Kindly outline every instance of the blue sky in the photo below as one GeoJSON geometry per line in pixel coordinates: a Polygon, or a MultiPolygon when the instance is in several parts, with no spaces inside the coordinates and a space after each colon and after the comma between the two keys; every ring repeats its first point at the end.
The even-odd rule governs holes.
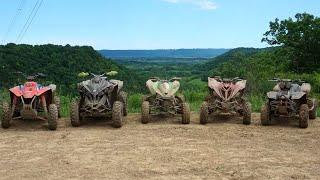
{"type": "Polygon", "coordinates": [[[263,47],[267,45],[260,42],[262,35],[268,28],[268,22],[278,17],[281,19],[294,16],[298,12],[308,12],[320,17],[320,0],[314,0],[44,0],[34,20],[21,40],[17,39],[32,9],[38,0],[0,0],[0,42],[7,42],[34,44],[45,44],[50,43],[54,44],[89,45],[97,49],[160,49],[183,48],[224,48],[247,47],[263,47]],[[6,32],[16,12],[19,12],[15,22],[8,34],[6,32]],[[25,2],[20,11],[16,10],[21,2],[25,2]]]}

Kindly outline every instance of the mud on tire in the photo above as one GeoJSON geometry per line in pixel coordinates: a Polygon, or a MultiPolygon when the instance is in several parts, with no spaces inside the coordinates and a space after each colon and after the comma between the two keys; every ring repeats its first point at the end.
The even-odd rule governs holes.
{"type": "Polygon", "coordinates": [[[200,113],[200,124],[206,124],[208,121],[209,115],[208,108],[208,104],[207,102],[203,102],[201,106],[200,113]]]}
{"type": "Polygon", "coordinates": [[[248,102],[247,102],[243,105],[245,106],[243,112],[243,124],[248,125],[252,124],[251,123],[251,104],[248,102]]]}
{"type": "Polygon", "coordinates": [[[188,103],[182,103],[181,107],[182,109],[182,124],[190,124],[190,108],[188,103]]]}
{"type": "Polygon", "coordinates": [[[57,107],[58,111],[58,117],[61,117],[61,102],[60,97],[56,96],[54,96],[54,103],[57,107]]]}
{"type": "Polygon", "coordinates": [[[150,118],[150,109],[149,102],[147,101],[143,101],[141,108],[141,123],[146,124],[149,122],[150,118]]]}
{"type": "Polygon", "coordinates": [[[4,102],[2,106],[2,113],[1,124],[2,128],[5,128],[6,129],[10,127],[11,125],[11,119],[12,121],[10,106],[7,102],[4,102]]]}
{"type": "Polygon", "coordinates": [[[79,112],[79,104],[77,100],[72,100],[71,104],[70,105],[70,115],[71,125],[74,127],[78,127],[82,124],[81,123],[79,112]]]}
{"type": "Polygon", "coordinates": [[[299,127],[302,128],[307,128],[309,123],[309,108],[307,104],[303,104],[300,106],[299,113],[299,127]]]}
{"type": "Polygon", "coordinates": [[[269,107],[267,102],[266,104],[261,107],[260,117],[261,121],[261,125],[266,126],[271,124],[271,119],[269,107]]]}
{"type": "Polygon", "coordinates": [[[309,118],[312,119],[316,119],[317,115],[318,101],[315,99],[310,99],[312,100],[308,100],[308,104],[309,110],[314,104],[314,107],[312,111],[309,111],[309,118]]]}
{"type": "Polygon", "coordinates": [[[58,114],[58,110],[56,105],[55,104],[51,104],[49,105],[48,118],[48,129],[51,130],[56,130],[57,128],[58,114]]]}
{"type": "Polygon", "coordinates": [[[114,128],[118,128],[122,127],[123,123],[123,103],[119,101],[115,101],[117,102],[114,102],[112,110],[112,125],[114,128]]]}
{"type": "Polygon", "coordinates": [[[119,94],[119,96],[118,100],[123,103],[123,115],[126,116],[127,116],[128,112],[128,104],[127,93],[123,91],[122,90],[119,94]]]}

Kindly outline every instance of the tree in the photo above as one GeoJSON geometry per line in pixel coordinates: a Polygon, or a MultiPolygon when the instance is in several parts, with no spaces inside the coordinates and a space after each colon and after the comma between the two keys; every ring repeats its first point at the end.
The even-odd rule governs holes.
{"type": "Polygon", "coordinates": [[[277,18],[274,22],[270,22],[269,27],[271,29],[264,33],[264,36],[261,42],[265,42],[273,46],[281,46],[289,50],[289,54],[291,59],[291,66],[297,71],[302,72],[306,72],[315,71],[320,69],[320,18],[307,13],[299,13],[295,15],[295,19],[289,18],[281,21],[277,18]]]}

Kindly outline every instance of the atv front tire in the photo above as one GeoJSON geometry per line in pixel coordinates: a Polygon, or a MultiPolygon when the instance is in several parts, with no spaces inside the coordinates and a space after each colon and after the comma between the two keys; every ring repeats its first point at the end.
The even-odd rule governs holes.
{"type": "Polygon", "coordinates": [[[261,124],[264,126],[270,125],[271,123],[271,119],[269,107],[267,102],[266,104],[262,106],[260,114],[261,124]]]}
{"type": "Polygon", "coordinates": [[[209,116],[208,109],[208,104],[207,102],[203,102],[201,106],[200,113],[200,124],[204,124],[203,125],[207,123],[208,121],[209,116]]]}
{"type": "Polygon", "coordinates": [[[54,103],[57,107],[58,111],[58,117],[61,117],[61,102],[60,97],[56,96],[54,96],[54,103]]]}
{"type": "Polygon", "coordinates": [[[182,124],[190,124],[190,108],[188,103],[182,103],[181,107],[182,109],[182,124]]]}
{"type": "Polygon", "coordinates": [[[115,101],[117,102],[114,102],[112,110],[112,118],[113,122],[112,126],[115,128],[121,128],[123,124],[123,103],[119,101],[115,101]]]}
{"type": "Polygon", "coordinates": [[[123,103],[123,115],[126,116],[127,116],[128,112],[128,104],[127,93],[123,91],[122,90],[119,94],[119,98],[118,100],[123,103]]]}
{"type": "Polygon", "coordinates": [[[141,108],[141,123],[146,124],[149,122],[150,118],[150,109],[149,102],[147,101],[143,101],[141,108]]]}
{"type": "Polygon", "coordinates": [[[309,111],[309,118],[312,119],[316,119],[317,115],[317,113],[318,101],[315,99],[313,99],[309,102],[308,100],[308,105],[310,110],[310,107],[314,106],[313,110],[309,111]]]}
{"type": "Polygon", "coordinates": [[[248,102],[247,102],[244,104],[245,108],[244,106],[243,117],[243,124],[246,125],[250,125],[251,123],[251,104],[248,102]]]}
{"type": "Polygon", "coordinates": [[[55,104],[51,104],[49,105],[48,120],[48,129],[51,130],[56,130],[57,128],[58,114],[58,110],[56,105],[55,104]]]}
{"type": "Polygon", "coordinates": [[[71,125],[74,127],[79,127],[81,124],[81,122],[79,114],[79,104],[77,100],[73,100],[70,105],[70,113],[71,125]]]}
{"type": "Polygon", "coordinates": [[[307,104],[303,104],[300,106],[299,115],[299,127],[302,128],[306,128],[308,127],[309,119],[309,108],[307,104]]]}
{"type": "Polygon", "coordinates": [[[10,127],[11,125],[11,120],[12,120],[10,107],[8,103],[6,102],[4,102],[2,106],[2,115],[1,124],[2,128],[6,129],[10,127]]]}

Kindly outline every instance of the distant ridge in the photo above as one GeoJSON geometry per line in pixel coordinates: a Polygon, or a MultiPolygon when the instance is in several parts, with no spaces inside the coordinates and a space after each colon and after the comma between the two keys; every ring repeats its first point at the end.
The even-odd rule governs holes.
{"type": "Polygon", "coordinates": [[[217,49],[212,49],[208,48],[210,49],[168,49],[146,50],[99,50],[98,52],[102,54],[104,56],[110,58],[115,59],[146,58],[213,58],[229,51],[231,49],[225,49],[221,48],[217,49]]]}

